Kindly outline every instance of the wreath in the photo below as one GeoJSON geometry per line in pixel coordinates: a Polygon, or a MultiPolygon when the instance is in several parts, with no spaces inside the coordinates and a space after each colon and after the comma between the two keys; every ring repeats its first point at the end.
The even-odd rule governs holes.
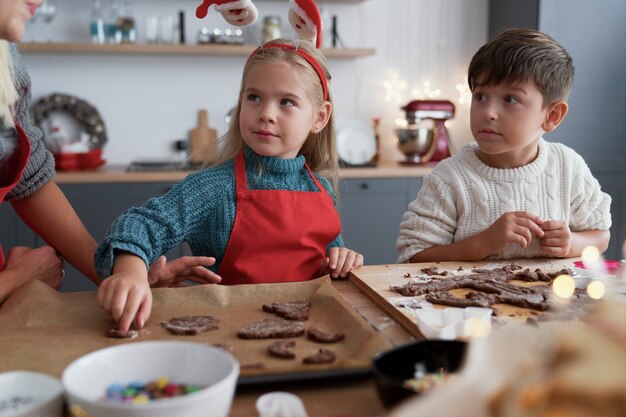
{"type": "Polygon", "coordinates": [[[89,135],[88,141],[92,149],[101,149],[107,141],[106,127],[99,113],[96,108],[86,101],[70,95],[58,93],[54,93],[38,100],[31,108],[31,116],[34,123],[43,130],[43,124],[45,120],[49,118],[50,114],[57,111],[67,113],[80,123],[85,132],[89,135]]]}

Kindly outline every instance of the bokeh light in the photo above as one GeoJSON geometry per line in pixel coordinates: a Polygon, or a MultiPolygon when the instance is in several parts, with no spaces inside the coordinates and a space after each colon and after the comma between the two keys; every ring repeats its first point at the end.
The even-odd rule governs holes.
{"type": "Polygon", "coordinates": [[[588,284],[587,288],[587,292],[590,297],[594,299],[599,299],[603,297],[606,291],[606,287],[604,283],[601,281],[595,280],[588,284]]]}
{"type": "Polygon", "coordinates": [[[561,298],[566,299],[572,296],[575,290],[575,283],[573,279],[568,275],[560,275],[555,278],[552,285],[555,295],[561,298]]]}
{"type": "Polygon", "coordinates": [[[583,250],[581,254],[582,261],[586,264],[594,264],[600,261],[600,253],[596,246],[588,246],[583,249],[583,250]]]}
{"type": "Polygon", "coordinates": [[[485,337],[489,335],[491,331],[491,321],[478,318],[475,317],[468,320],[465,324],[465,333],[472,337],[485,337]]]}

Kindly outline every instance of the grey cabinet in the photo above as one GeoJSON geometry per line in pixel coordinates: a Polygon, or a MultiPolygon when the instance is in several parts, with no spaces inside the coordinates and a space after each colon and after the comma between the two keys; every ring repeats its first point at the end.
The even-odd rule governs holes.
{"type": "Polygon", "coordinates": [[[624,119],[626,112],[626,49],[623,44],[626,37],[626,1],[606,0],[530,0],[522,2],[515,0],[490,0],[490,36],[494,36],[504,29],[512,27],[530,27],[549,34],[565,47],[573,58],[576,72],[573,88],[569,100],[569,113],[563,122],[553,133],[546,135],[546,139],[560,142],[574,149],[582,155],[603,188],[612,198],[612,213],[611,242],[605,257],[611,259],[622,259],[626,254],[622,254],[622,245],[626,238],[626,149],[626,126],[624,119]]]}
{"type": "MultiPolygon", "coordinates": [[[[87,229],[97,242],[101,241],[113,220],[131,206],[140,206],[149,198],[160,195],[166,192],[172,184],[168,183],[122,183],[120,184],[61,184],[60,187],[63,191],[87,229]]],[[[23,223],[8,202],[0,205],[0,230],[2,234],[2,244],[6,254],[9,248],[20,245],[34,247],[47,244],[23,223]]],[[[65,268],[66,274],[61,291],[82,291],[93,290],[97,287],[67,262],[65,268]]],[[[183,252],[181,248],[171,252],[170,257],[178,257],[183,252]]]]}
{"type": "Polygon", "coordinates": [[[338,205],[342,223],[342,233],[345,246],[364,255],[364,261],[366,265],[396,263],[398,255],[395,246],[403,213],[405,212],[410,201],[415,198],[422,183],[422,178],[405,178],[379,179],[366,178],[358,179],[340,180],[340,192],[338,205]]]}
{"type": "MultiPolygon", "coordinates": [[[[135,206],[140,206],[150,198],[164,194],[173,185],[170,183],[117,183],[113,184],[61,184],[60,187],[70,202],[87,229],[97,242],[101,242],[113,220],[129,208],[135,206]]],[[[92,290],[97,287],[71,266],[66,265],[66,276],[64,280],[62,290],[67,291],[92,290]]],[[[174,252],[171,256],[179,256],[178,252],[174,252]]]]}

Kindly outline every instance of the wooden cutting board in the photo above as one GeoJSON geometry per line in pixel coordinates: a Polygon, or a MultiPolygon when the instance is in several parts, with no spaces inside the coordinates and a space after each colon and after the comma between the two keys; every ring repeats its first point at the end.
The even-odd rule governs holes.
{"type": "MultiPolygon", "coordinates": [[[[423,299],[423,297],[406,297],[390,289],[390,286],[403,285],[409,283],[412,277],[423,276],[422,268],[432,267],[458,274],[469,274],[471,269],[478,268],[493,269],[514,263],[533,270],[540,267],[543,271],[552,272],[567,268],[573,269],[573,259],[544,259],[540,260],[522,260],[490,262],[447,262],[365,266],[351,272],[349,280],[378,306],[416,338],[424,339],[418,328],[415,316],[412,309],[398,306],[400,304],[409,302],[411,298],[423,299]],[[456,271],[461,267],[465,268],[463,272],[456,271]]],[[[492,306],[497,312],[498,318],[511,323],[525,322],[527,318],[536,316],[537,312],[533,310],[504,304],[497,304],[492,306]]],[[[469,290],[465,289],[451,290],[451,294],[462,298],[469,290]]],[[[514,282],[520,286],[541,285],[546,285],[545,283],[529,282],[514,282]]],[[[445,306],[434,305],[433,308],[444,308],[445,306]]]]}
{"type": "Polygon", "coordinates": [[[189,148],[190,161],[195,164],[213,163],[217,157],[217,133],[215,129],[209,127],[208,122],[208,111],[204,109],[200,109],[198,115],[198,126],[190,131],[189,139],[190,149],[189,148]]]}

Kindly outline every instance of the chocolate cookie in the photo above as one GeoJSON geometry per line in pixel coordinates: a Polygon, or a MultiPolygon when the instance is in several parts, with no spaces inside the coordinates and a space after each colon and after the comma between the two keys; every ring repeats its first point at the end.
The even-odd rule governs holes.
{"type": "Polygon", "coordinates": [[[336,357],[335,353],[333,351],[326,349],[320,349],[316,353],[309,356],[303,358],[302,362],[306,364],[318,364],[331,363],[335,361],[336,357]]]}
{"type": "Polygon", "coordinates": [[[212,316],[181,316],[179,317],[174,317],[168,320],[161,322],[161,325],[171,333],[177,335],[195,335],[204,332],[218,329],[219,325],[219,319],[212,316]]]}
{"type": "Polygon", "coordinates": [[[269,345],[268,352],[273,356],[284,359],[294,359],[296,355],[295,354],[292,349],[295,347],[295,341],[291,340],[283,340],[281,341],[276,341],[269,345]]]}
{"type": "Polygon", "coordinates": [[[138,331],[136,330],[130,329],[126,332],[123,332],[119,330],[117,326],[114,326],[106,331],[105,336],[111,338],[134,338],[138,336],[138,331]]]}
{"type": "Polygon", "coordinates": [[[311,306],[310,302],[305,300],[297,300],[299,301],[285,302],[281,302],[262,305],[263,310],[267,312],[273,313],[288,320],[304,321],[308,320],[311,306]]]}
{"type": "Polygon", "coordinates": [[[345,338],[345,333],[334,333],[332,334],[326,333],[316,328],[312,327],[307,330],[307,337],[311,340],[320,343],[335,343],[340,341],[345,338]]]}
{"type": "Polygon", "coordinates": [[[279,319],[265,319],[258,322],[254,323],[239,330],[237,334],[239,338],[246,339],[284,338],[295,337],[303,335],[305,331],[304,325],[300,322],[296,321],[291,321],[279,319]]]}

